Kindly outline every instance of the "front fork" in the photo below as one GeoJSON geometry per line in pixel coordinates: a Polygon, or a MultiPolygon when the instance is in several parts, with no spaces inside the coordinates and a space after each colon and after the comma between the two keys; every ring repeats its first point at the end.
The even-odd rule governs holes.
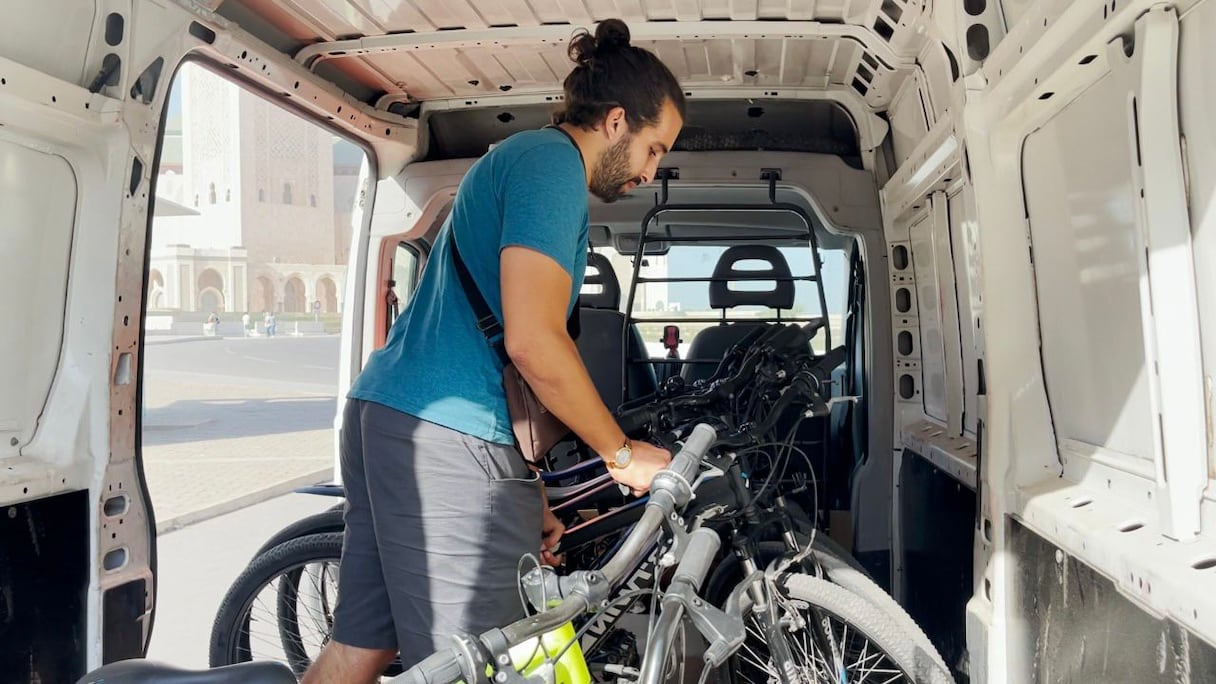
{"type": "MultiPolygon", "coordinates": [[[[752,610],[764,633],[780,684],[819,684],[818,677],[812,683],[805,678],[814,672],[804,670],[795,657],[789,640],[790,632],[782,622],[782,607],[778,598],[770,596],[769,587],[772,579],[767,577],[765,581],[751,583],[747,590],[752,601],[752,610]]],[[[835,672],[823,673],[832,684],[847,684],[847,673],[843,661],[843,654],[831,627],[830,619],[812,606],[807,606],[813,624],[809,630],[813,647],[825,655],[824,662],[830,664],[835,672]]],[[[738,537],[732,550],[740,562],[744,577],[750,576],[758,570],[755,544],[749,539],[738,537]]],[[[801,550],[793,528],[787,520],[783,520],[783,538],[790,553],[795,553],[801,550]]],[[[813,663],[805,663],[813,668],[813,663]]]]}
{"type": "MultiPolygon", "coordinates": [[[[776,602],[769,599],[768,581],[758,581],[752,583],[747,590],[752,601],[751,609],[764,632],[773,663],[776,667],[780,684],[803,684],[797,664],[794,660],[792,651],[786,638],[786,631],[781,625],[776,602]]],[[[755,560],[756,556],[753,542],[747,539],[741,539],[734,545],[734,552],[739,560],[745,577],[753,575],[759,569],[755,560]]]]}

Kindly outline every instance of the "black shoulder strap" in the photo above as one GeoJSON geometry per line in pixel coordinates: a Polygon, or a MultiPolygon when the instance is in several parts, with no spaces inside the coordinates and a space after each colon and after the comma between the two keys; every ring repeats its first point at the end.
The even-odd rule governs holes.
{"type": "MultiPolygon", "coordinates": [[[[449,232],[448,241],[453,261],[463,290],[477,318],[477,326],[505,366],[511,362],[505,348],[504,328],[490,308],[463,260],[457,247],[454,232],[449,232]]],[[[581,332],[580,306],[576,303],[567,321],[567,331],[572,340],[577,340],[581,332]]]]}
{"type": "Polygon", "coordinates": [[[504,365],[511,363],[505,349],[504,329],[490,308],[467,268],[458,250],[454,233],[450,232],[449,236],[448,245],[451,251],[453,262],[466,297],[477,317],[477,326],[504,365]]]}

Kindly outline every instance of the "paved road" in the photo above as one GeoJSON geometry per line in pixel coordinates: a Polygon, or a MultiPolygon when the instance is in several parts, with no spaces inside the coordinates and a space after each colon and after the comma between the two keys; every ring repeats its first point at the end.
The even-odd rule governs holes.
{"type": "Polygon", "coordinates": [[[274,532],[292,522],[334,504],[330,498],[283,493],[301,484],[329,480],[332,475],[339,337],[232,338],[166,342],[157,340],[145,348],[143,459],[158,528],[158,604],[149,657],[180,666],[202,668],[208,666],[208,641],[214,615],[225,593],[255,551],[274,532]]]}
{"type": "Polygon", "coordinates": [[[229,338],[202,340],[170,344],[156,343],[147,345],[144,356],[145,372],[152,374],[163,371],[209,374],[264,380],[274,382],[304,383],[336,386],[338,377],[339,336],[297,337],[280,337],[273,338],[229,338]]]}
{"type": "Polygon", "coordinates": [[[162,534],[158,538],[157,580],[158,592],[156,612],[148,658],[183,667],[202,668],[208,667],[208,646],[212,624],[219,605],[228,589],[262,543],[281,528],[310,514],[324,510],[334,503],[334,499],[300,494],[289,494],[171,532],[162,534]]]}
{"type": "Polygon", "coordinates": [[[163,532],[250,505],[302,485],[332,479],[339,337],[300,337],[213,339],[153,343],[147,346],[144,375],[143,460],[159,531],[163,532]]]}

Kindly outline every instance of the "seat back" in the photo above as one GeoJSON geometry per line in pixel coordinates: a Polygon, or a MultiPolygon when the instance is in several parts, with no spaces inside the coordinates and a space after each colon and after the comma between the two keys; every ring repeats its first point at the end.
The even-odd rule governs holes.
{"type": "Polygon", "coordinates": [[[610,262],[603,254],[589,253],[584,288],[593,287],[599,291],[583,292],[579,298],[581,331],[576,344],[593,382],[607,406],[613,410],[624,401],[654,393],[658,387],[653,365],[649,363],[629,363],[635,360],[648,360],[649,356],[638,329],[632,323],[625,332],[626,316],[619,311],[620,297],[620,286],[610,262]],[[629,374],[629,391],[626,397],[623,384],[623,372],[627,363],[629,374]]]}
{"type": "MultiPolygon", "coordinates": [[[[715,267],[709,291],[710,307],[724,311],[737,306],[757,305],[770,307],[779,311],[794,307],[795,288],[787,260],[778,248],[768,245],[740,245],[728,248],[720,257],[715,267]],[[774,278],[773,288],[765,290],[739,290],[730,288],[732,283],[761,281],[774,278]],[[738,269],[738,264],[744,261],[767,261],[768,269],[738,269]]],[[[704,329],[695,336],[689,346],[687,359],[720,360],[731,347],[757,328],[768,327],[768,323],[743,321],[731,323],[724,322],[719,325],[704,329]]],[[[716,368],[716,362],[685,364],[682,374],[687,384],[711,377],[716,368]]]]}

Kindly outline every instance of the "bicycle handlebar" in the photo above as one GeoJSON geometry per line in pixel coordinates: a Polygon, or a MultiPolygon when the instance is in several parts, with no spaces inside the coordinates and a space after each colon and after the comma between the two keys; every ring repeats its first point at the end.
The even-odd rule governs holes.
{"type": "MultiPolygon", "coordinates": [[[[584,584],[556,606],[502,628],[491,630],[481,635],[480,640],[491,652],[498,654],[508,648],[556,629],[597,603],[645,552],[651,539],[667,516],[688,502],[692,493],[690,484],[698,474],[701,462],[716,440],[716,432],[710,425],[698,424],[666,468],[656,473],[651,485],[651,494],[644,513],[616,554],[601,570],[575,573],[584,584]]],[[[479,680],[478,664],[465,657],[461,649],[453,647],[434,653],[391,681],[396,684],[448,684],[462,679],[467,682],[479,680]]]]}

